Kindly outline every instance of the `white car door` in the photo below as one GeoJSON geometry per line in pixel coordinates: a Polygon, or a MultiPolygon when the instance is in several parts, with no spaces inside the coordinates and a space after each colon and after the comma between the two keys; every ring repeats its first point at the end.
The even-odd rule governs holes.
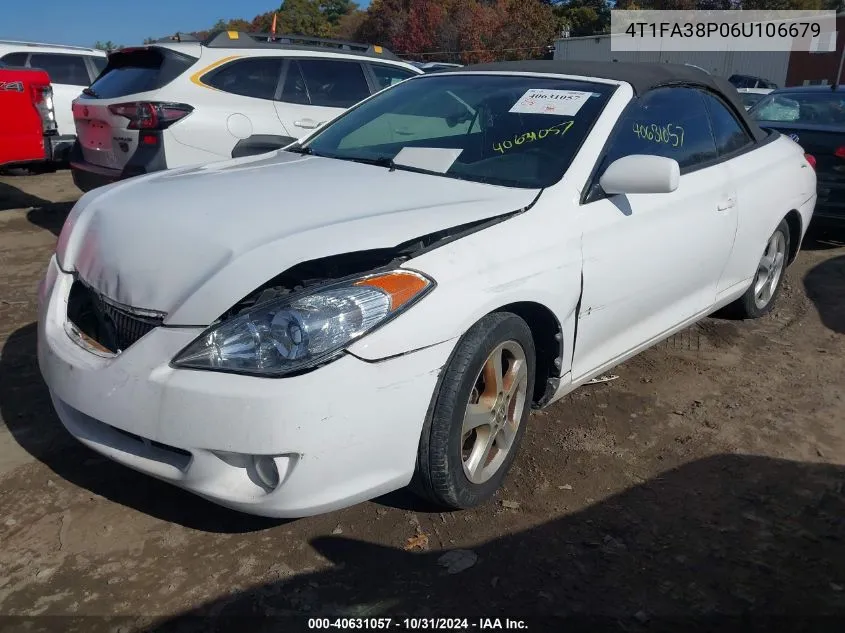
{"type": "Polygon", "coordinates": [[[750,134],[732,111],[732,107],[714,95],[706,94],[706,99],[718,152],[727,160],[726,165],[737,188],[737,212],[740,218],[738,225],[734,248],[717,288],[717,300],[726,299],[747,288],[751,277],[756,274],[762,251],[781,215],[791,208],[798,208],[814,193],[815,181],[809,175],[812,170],[799,153],[788,157],[769,146],[758,150],[750,134]],[[805,177],[796,179],[796,170],[800,173],[803,168],[805,177]]]}
{"type": "Polygon", "coordinates": [[[355,61],[310,58],[312,59],[291,59],[287,65],[280,97],[275,105],[279,118],[292,137],[301,138],[309,134],[318,127],[340,115],[348,108],[371,95],[362,63],[355,61]]]}
{"type": "Polygon", "coordinates": [[[682,168],[679,186],[673,193],[606,196],[595,184],[588,194],[580,213],[583,259],[583,288],[573,358],[573,381],[609,365],[647,343],[653,342],[693,316],[706,312],[714,303],[718,281],[730,255],[737,226],[735,191],[727,166],[719,162],[702,95],[695,89],[678,87],[655,89],[629,105],[616,127],[594,179],[595,183],[612,160],[637,153],[674,157],[682,168]]]}
{"type": "Polygon", "coordinates": [[[91,82],[85,58],[81,55],[54,53],[31,53],[28,63],[29,67],[45,70],[50,77],[53,90],[54,108],[59,135],[75,135],[75,130],[72,103],[91,82]]]}
{"type": "MultiPolygon", "coordinates": [[[[220,159],[231,158],[234,147],[254,136],[269,136],[284,137],[289,135],[277,114],[274,102],[279,87],[283,58],[261,56],[235,60],[202,77],[201,85],[204,92],[194,112],[177,126],[168,129],[180,144],[210,152],[220,159]]],[[[178,160],[176,153],[168,150],[168,161],[173,156],[175,162],[171,166],[189,163],[178,160]]]]}

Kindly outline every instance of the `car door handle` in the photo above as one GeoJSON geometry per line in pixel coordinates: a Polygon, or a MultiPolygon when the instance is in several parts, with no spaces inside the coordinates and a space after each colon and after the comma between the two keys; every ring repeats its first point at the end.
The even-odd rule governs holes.
{"type": "Polygon", "coordinates": [[[314,129],[318,127],[320,123],[310,119],[299,120],[294,122],[295,126],[306,129],[314,129]]]}
{"type": "Polygon", "coordinates": [[[719,211],[725,211],[730,209],[735,206],[735,200],[733,197],[729,197],[720,202],[717,207],[719,211]]]}

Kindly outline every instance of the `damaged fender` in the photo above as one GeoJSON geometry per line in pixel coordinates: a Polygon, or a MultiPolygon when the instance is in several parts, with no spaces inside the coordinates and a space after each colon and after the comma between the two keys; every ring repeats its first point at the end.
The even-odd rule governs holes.
{"type": "Polygon", "coordinates": [[[439,284],[429,295],[398,318],[352,344],[347,350],[363,360],[376,361],[420,349],[446,341],[455,341],[485,315],[516,303],[538,304],[549,310],[561,325],[564,350],[557,376],[565,375],[570,367],[575,325],[575,313],[581,291],[581,255],[580,234],[556,209],[544,208],[542,195],[534,209],[410,259],[401,267],[427,274],[439,284]],[[546,215],[549,230],[540,235],[532,234],[531,239],[515,240],[514,235],[529,235],[529,225],[537,227],[537,217],[529,218],[533,213],[546,215]]]}

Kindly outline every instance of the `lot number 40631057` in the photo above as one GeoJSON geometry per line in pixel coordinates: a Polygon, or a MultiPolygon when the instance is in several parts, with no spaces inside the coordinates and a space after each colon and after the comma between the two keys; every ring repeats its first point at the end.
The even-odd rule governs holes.
{"type": "Polygon", "coordinates": [[[684,129],[677,125],[671,123],[664,125],[653,124],[633,123],[633,131],[639,138],[658,143],[668,144],[674,147],[679,147],[684,145],[684,129]]]}

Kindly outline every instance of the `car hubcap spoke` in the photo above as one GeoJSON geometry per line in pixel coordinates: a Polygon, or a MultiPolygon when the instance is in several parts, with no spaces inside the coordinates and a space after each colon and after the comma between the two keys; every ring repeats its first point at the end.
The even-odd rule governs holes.
{"type": "Polygon", "coordinates": [[[483,369],[485,384],[485,388],[484,395],[496,397],[503,392],[502,347],[496,348],[486,362],[483,369]]]}
{"type": "Polygon", "coordinates": [[[490,426],[492,421],[492,408],[483,403],[472,403],[468,405],[464,418],[462,433],[464,436],[476,429],[481,427],[490,426]]]}
{"type": "Polygon", "coordinates": [[[514,397],[523,386],[523,382],[527,380],[527,371],[524,360],[515,360],[507,373],[503,378],[505,399],[509,401],[514,397]]]}
{"type": "Polygon", "coordinates": [[[481,484],[493,477],[500,468],[514,445],[526,404],[528,384],[528,373],[525,354],[521,346],[513,341],[508,341],[496,347],[487,358],[477,378],[464,414],[462,429],[462,458],[465,475],[472,483],[481,484]]]}
{"type": "Polygon", "coordinates": [[[765,308],[771,300],[778,286],[784,268],[786,253],[786,243],[783,234],[778,231],[770,238],[759,264],[754,284],[755,305],[760,309],[765,308]]]}
{"type": "Polygon", "coordinates": [[[507,452],[511,448],[516,436],[516,428],[508,421],[503,425],[496,438],[496,446],[501,450],[507,452]]]}
{"type": "Polygon", "coordinates": [[[475,444],[469,458],[465,463],[465,467],[468,471],[470,480],[476,483],[484,482],[483,472],[488,465],[494,445],[495,436],[489,426],[482,429],[476,429],[477,437],[475,444]]]}

